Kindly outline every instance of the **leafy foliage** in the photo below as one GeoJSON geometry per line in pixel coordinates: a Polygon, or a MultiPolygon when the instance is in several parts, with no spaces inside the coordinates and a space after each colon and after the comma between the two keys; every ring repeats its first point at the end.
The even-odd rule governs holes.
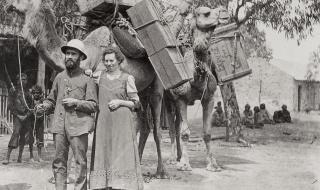
{"type": "Polygon", "coordinates": [[[313,81],[318,79],[319,78],[320,60],[320,46],[318,46],[318,48],[310,54],[309,61],[309,63],[307,67],[307,71],[305,77],[308,81],[313,81]]]}
{"type": "Polygon", "coordinates": [[[247,55],[252,55],[254,54],[269,59],[271,58],[272,52],[265,44],[265,34],[256,27],[258,23],[262,23],[269,27],[270,27],[279,32],[284,32],[287,38],[296,38],[298,43],[313,33],[314,26],[320,22],[320,1],[312,0],[219,0],[215,1],[207,0],[195,0],[195,6],[208,6],[213,8],[219,6],[226,6],[232,15],[232,20],[238,24],[244,34],[246,45],[247,43],[246,51],[247,55]],[[256,52],[252,53],[254,49],[256,52]]]}
{"type": "Polygon", "coordinates": [[[261,57],[267,60],[268,61],[272,59],[272,49],[268,48],[266,44],[266,36],[264,31],[260,31],[255,25],[253,26],[249,24],[244,24],[246,25],[240,26],[241,35],[242,33],[244,43],[243,44],[244,50],[247,57],[261,57]]]}

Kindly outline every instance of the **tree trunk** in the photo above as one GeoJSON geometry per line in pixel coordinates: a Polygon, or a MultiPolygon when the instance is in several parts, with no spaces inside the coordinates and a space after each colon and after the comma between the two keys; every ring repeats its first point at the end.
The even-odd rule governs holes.
{"type": "Polygon", "coordinates": [[[241,120],[239,108],[234,87],[233,82],[229,82],[220,86],[220,90],[222,95],[224,105],[225,115],[228,122],[227,124],[226,131],[226,141],[229,141],[230,137],[230,130],[234,130],[232,131],[234,135],[241,135],[241,120]]]}

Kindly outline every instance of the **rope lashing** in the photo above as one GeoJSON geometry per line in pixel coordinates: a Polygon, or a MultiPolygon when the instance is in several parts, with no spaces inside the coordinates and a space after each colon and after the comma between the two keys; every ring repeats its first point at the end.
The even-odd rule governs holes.
{"type": "Polygon", "coordinates": [[[237,61],[237,45],[238,41],[237,41],[239,33],[240,32],[235,32],[234,35],[234,49],[233,62],[231,64],[233,67],[233,75],[236,71],[237,61]]]}
{"type": "Polygon", "coordinates": [[[22,84],[22,68],[21,64],[20,51],[19,36],[17,39],[18,53],[18,57],[19,73],[19,81],[22,93],[23,100],[25,105],[28,110],[28,111],[32,111],[34,110],[30,108],[27,103],[25,96],[24,88],[22,84]]]}
{"type": "MultiPolygon", "coordinates": [[[[25,92],[23,87],[21,77],[22,79],[22,70],[20,54],[20,49],[19,38],[17,38],[18,40],[17,39],[18,53],[18,57],[19,73],[19,81],[22,93],[23,101],[25,105],[29,112],[30,110],[34,115],[34,120],[35,118],[33,128],[32,134],[34,140],[35,138],[35,131],[37,119],[36,116],[37,110],[38,112],[37,108],[33,109],[30,108],[27,103],[25,96],[25,92]]],[[[39,143],[41,143],[40,141],[39,143]]]]}

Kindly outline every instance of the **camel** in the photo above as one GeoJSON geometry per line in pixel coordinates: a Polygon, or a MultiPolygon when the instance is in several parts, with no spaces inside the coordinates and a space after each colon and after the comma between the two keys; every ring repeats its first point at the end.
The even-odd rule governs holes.
{"type": "MultiPolygon", "coordinates": [[[[32,45],[36,48],[41,59],[53,69],[59,72],[64,69],[63,61],[64,57],[59,48],[66,43],[61,37],[59,37],[55,28],[55,16],[49,2],[46,0],[7,0],[7,10],[15,11],[25,16],[25,22],[22,31],[23,37],[32,45]]],[[[153,68],[146,58],[137,59],[133,59],[126,57],[126,61],[121,64],[121,69],[134,76],[137,88],[143,97],[146,93],[149,98],[141,98],[143,107],[150,105],[153,118],[154,132],[154,137],[157,147],[158,159],[157,176],[162,178],[167,175],[165,169],[162,159],[160,143],[161,134],[160,133],[160,120],[161,106],[164,89],[153,68]],[[149,101],[143,101],[146,99],[149,101]]],[[[89,58],[81,63],[81,67],[86,70],[94,67],[101,59],[103,47],[109,46],[111,41],[111,33],[108,27],[103,26],[91,32],[83,41],[86,47],[86,51],[89,58]]],[[[183,14],[188,10],[192,3],[190,0],[179,0],[177,6],[180,14],[173,20],[171,22],[174,27],[172,29],[173,34],[177,34],[181,27],[184,19],[183,14]]],[[[149,127],[141,126],[142,130],[139,141],[142,142],[148,137],[149,131],[145,132],[144,129],[149,127]]],[[[142,155],[142,151],[140,151],[140,160],[142,155]]]]}
{"type": "Polygon", "coordinates": [[[214,66],[208,56],[208,42],[216,26],[227,23],[229,20],[229,16],[226,9],[219,7],[215,9],[211,9],[206,7],[198,7],[194,12],[193,18],[191,20],[190,26],[192,33],[192,40],[193,52],[187,52],[193,54],[193,56],[185,56],[189,58],[194,56],[195,63],[187,61],[189,68],[193,68],[194,78],[190,81],[177,88],[170,91],[171,97],[176,97],[170,102],[176,106],[175,112],[176,116],[171,118],[171,123],[174,123],[174,127],[172,127],[170,131],[171,143],[171,155],[168,163],[175,163],[178,161],[177,165],[179,170],[192,170],[189,161],[186,145],[190,135],[190,130],[187,123],[187,105],[192,104],[196,99],[201,101],[203,116],[202,115],[203,123],[203,139],[206,147],[207,163],[206,169],[210,171],[220,171],[220,167],[217,163],[212,152],[211,145],[211,118],[214,105],[214,97],[213,97],[217,87],[217,81],[215,75],[214,66]],[[177,156],[176,158],[175,151],[177,146],[177,156]]]}
{"type": "MultiPolygon", "coordinates": [[[[60,71],[64,69],[63,58],[60,48],[65,42],[58,36],[54,27],[55,17],[49,5],[46,0],[36,0],[32,1],[24,0],[8,0],[8,6],[12,7],[17,11],[25,15],[26,21],[23,27],[23,37],[31,43],[38,51],[41,58],[50,66],[55,70],[60,71]]],[[[198,60],[196,66],[190,65],[188,66],[195,69],[195,78],[181,87],[183,89],[188,89],[185,93],[179,94],[179,89],[169,92],[179,98],[171,100],[177,108],[175,124],[176,124],[177,139],[180,139],[179,133],[187,140],[190,132],[186,122],[187,118],[186,111],[188,103],[197,99],[202,99],[203,110],[204,136],[207,152],[208,170],[216,170],[217,165],[212,153],[210,143],[210,135],[209,131],[210,127],[210,117],[213,105],[213,95],[216,89],[217,84],[208,60],[202,61],[203,57],[198,60]],[[203,74],[204,69],[206,74],[203,74]]],[[[121,64],[122,69],[135,77],[137,89],[142,96],[149,94],[148,98],[141,98],[143,107],[150,105],[153,118],[154,130],[154,137],[157,147],[158,158],[157,177],[166,177],[166,171],[162,159],[160,143],[160,120],[161,104],[164,90],[151,65],[144,59],[133,59],[127,58],[127,61],[121,64]]],[[[101,59],[101,47],[110,45],[110,32],[107,27],[102,26],[89,34],[84,40],[88,54],[88,61],[81,63],[83,69],[91,68],[101,59]]],[[[207,33],[202,31],[213,31],[214,26],[218,24],[217,19],[210,19],[216,14],[207,14],[213,10],[209,9],[201,10],[194,16],[193,35],[195,52],[197,52],[199,41],[203,40],[203,36],[209,37],[207,33]]],[[[169,22],[169,26],[171,26],[173,34],[178,34],[181,29],[186,13],[192,4],[192,0],[180,0],[174,2],[180,13],[169,22]]],[[[141,159],[145,143],[150,131],[150,129],[145,121],[142,120],[139,143],[139,153],[141,159]]],[[[186,160],[182,165],[191,166],[188,162],[187,154],[183,154],[182,160],[186,160]]],[[[182,149],[186,153],[186,148],[182,149]]],[[[185,142],[182,146],[185,147],[185,142]]]]}

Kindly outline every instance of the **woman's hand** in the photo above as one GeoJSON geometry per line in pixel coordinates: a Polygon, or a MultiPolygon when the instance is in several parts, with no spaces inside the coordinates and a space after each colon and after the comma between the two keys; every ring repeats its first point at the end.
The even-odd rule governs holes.
{"type": "Polygon", "coordinates": [[[77,106],[77,104],[79,101],[79,100],[72,98],[66,98],[62,100],[62,104],[67,107],[70,108],[74,106],[77,106]]]}
{"type": "Polygon", "coordinates": [[[112,111],[114,111],[119,108],[122,104],[122,100],[116,99],[115,100],[111,100],[108,104],[109,109],[112,111]]]}

